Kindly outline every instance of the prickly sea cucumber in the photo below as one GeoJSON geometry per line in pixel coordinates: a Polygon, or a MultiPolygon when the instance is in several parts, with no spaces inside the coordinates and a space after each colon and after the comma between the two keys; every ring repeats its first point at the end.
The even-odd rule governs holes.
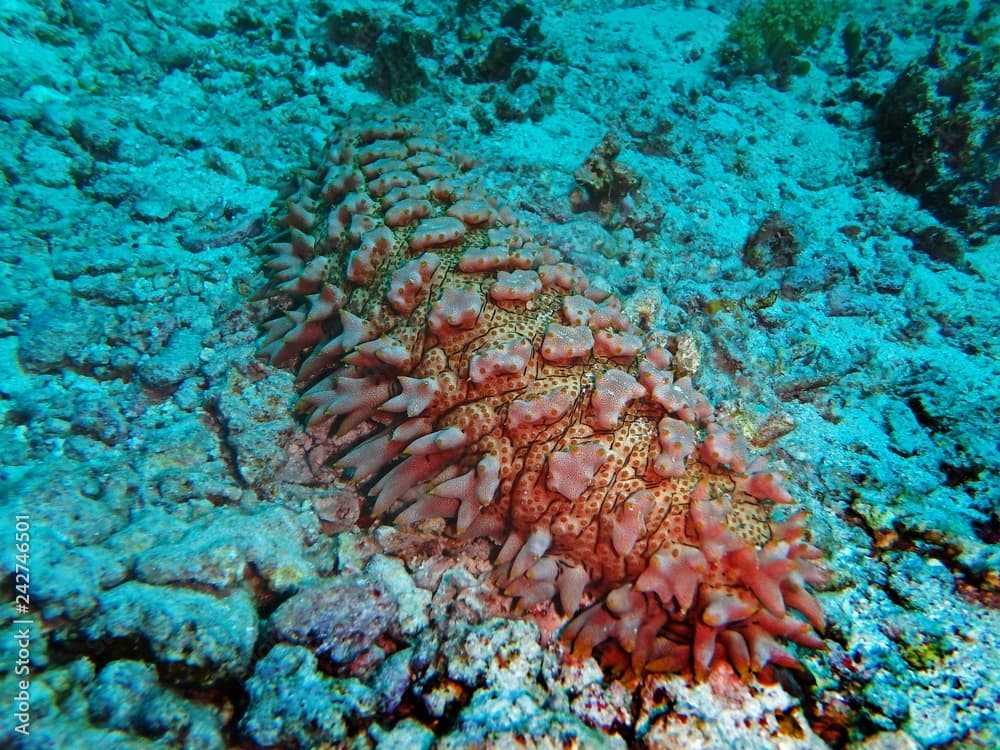
{"type": "Polygon", "coordinates": [[[617,297],[589,283],[584,273],[532,238],[510,209],[484,197],[468,176],[468,164],[399,113],[365,112],[357,114],[331,142],[312,178],[304,180],[277,220],[285,235],[269,245],[269,295],[275,304],[260,351],[276,365],[295,369],[301,394],[298,404],[309,430],[342,448],[337,465],[372,498],[371,514],[403,524],[444,517],[462,538],[488,537],[498,544],[495,564],[500,587],[524,609],[551,600],[569,619],[562,635],[577,654],[596,654],[638,674],[647,671],[691,672],[700,679],[725,659],[743,676],[774,665],[798,665],[782,641],[820,649],[823,614],[809,587],[824,582],[819,550],[807,541],[803,513],[776,521],[771,506],[793,502],[776,474],[767,471],[764,458],[750,458],[743,437],[724,423],[688,378],[675,373],[666,333],[640,330],[624,313],[617,297]]]}

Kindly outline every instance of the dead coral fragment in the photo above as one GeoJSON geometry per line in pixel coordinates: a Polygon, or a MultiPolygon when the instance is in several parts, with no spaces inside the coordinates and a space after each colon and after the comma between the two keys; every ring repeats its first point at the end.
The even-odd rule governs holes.
{"type": "Polygon", "coordinates": [[[771,213],[764,220],[761,225],[745,242],[742,249],[744,263],[758,271],[765,271],[770,269],[791,266],[801,250],[801,244],[792,225],[776,213],[771,213]]]}
{"type": "Polygon", "coordinates": [[[662,220],[662,208],[649,202],[642,187],[643,179],[629,167],[617,159],[621,149],[620,141],[616,135],[609,132],[588,156],[584,162],[574,173],[576,184],[570,194],[570,202],[573,212],[594,211],[601,217],[602,224],[610,228],[630,227],[637,235],[641,237],[656,232],[662,220]]]}

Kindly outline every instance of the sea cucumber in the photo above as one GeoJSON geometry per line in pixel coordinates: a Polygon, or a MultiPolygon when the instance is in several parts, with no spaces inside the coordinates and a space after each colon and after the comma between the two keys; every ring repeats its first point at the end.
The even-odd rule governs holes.
{"type": "Polygon", "coordinates": [[[337,466],[372,498],[371,515],[409,524],[441,516],[461,538],[487,537],[495,541],[498,585],[524,609],[552,600],[569,619],[562,636],[578,655],[594,653],[631,671],[691,672],[700,679],[724,659],[743,675],[777,665],[797,666],[782,640],[821,649],[822,611],[810,589],[826,580],[818,549],[808,542],[804,513],[777,520],[772,506],[792,502],[778,475],[766,470],[766,458],[750,456],[744,436],[723,421],[688,377],[674,374],[669,334],[641,328],[626,317],[618,297],[590,283],[584,273],[533,238],[510,208],[481,194],[464,159],[449,153],[426,127],[400,113],[360,111],[331,141],[320,165],[301,185],[277,218],[285,233],[268,246],[272,311],[260,350],[273,364],[294,369],[301,394],[298,404],[308,429],[339,448],[337,466]]]}

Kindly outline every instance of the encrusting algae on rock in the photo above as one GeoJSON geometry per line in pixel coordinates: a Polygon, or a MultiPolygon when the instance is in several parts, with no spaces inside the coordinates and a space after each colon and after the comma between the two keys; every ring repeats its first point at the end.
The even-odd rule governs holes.
{"type": "Polygon", "coordinates": [[[467,173],[469,166],[403,115],[376,111],[357,114],[331,143],[318,170],[301,184],[279,220],[284,232],[269,247],[271,317],[261,351],[275,365],[295,369],[307,428],[338,449],[337,466],[374,499],[370,515],[400,524],[447,518],[460,538],[488,537],[500,546],[494,562],[500,587],[524,609],[552,599],[569,619],[562,636],[578,655],[592,654],[639,674],[650,671],[689,672],[703,679],[717,662],[727,659],[742,676],[775,665],[796,666],[783,640],[821,649],[822,611],[809,589],[826,579],[800,513],[777,522],[770,507],[792,501],[764,458],[751,459],[742,436],[722,422],[688,377],[675,377],[668,334],[640,329],[628,320],[617,297],[590,284],[583,273],[534,240],[509,208],[483,197],[467,173]]]}

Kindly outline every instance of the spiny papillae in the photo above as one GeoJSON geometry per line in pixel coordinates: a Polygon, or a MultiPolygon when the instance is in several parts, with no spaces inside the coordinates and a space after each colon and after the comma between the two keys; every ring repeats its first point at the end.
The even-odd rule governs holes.
{"type": "Polygon", "coordinates": [[[743,437],[724,423],[688,378],[675,372],[667,333],[641,330],[624,315],[620,301],[531,237],[508,207],[484,198],[468,175],[469,162],[449,152],[418,125],[399,114],[368,112],[356,115],[331,142],[318,169],[302,182],[277,221],[285,229],[270,246],[268,294],[274,304],[261,350],[274,364],[295,369],[307,428],[342,448],[336,465],[372,497],[371,514],[401,524],[445,517],[460,538],[489,537],[499,546],[495,562],[500,587],[524,609],[552,600],[570,620],[562,633],[578,655],[594,652],[633,671],[692,672],[700,680],[722,659],[741,673],[797,664],[782,640],[820,649],[823,614],[809,587],[825,580],[817,549],[808,542],[801,512],[776,522],[771,507],[792,500],[763,458],[750,459],[743,437]]]}

